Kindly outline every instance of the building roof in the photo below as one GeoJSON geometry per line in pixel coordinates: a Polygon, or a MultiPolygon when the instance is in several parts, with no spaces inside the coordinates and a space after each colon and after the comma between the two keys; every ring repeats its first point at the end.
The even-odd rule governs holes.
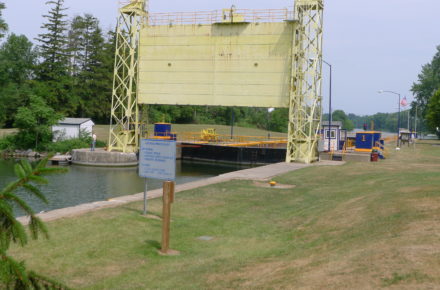
{"type": "Polygon", "coordinates": [[[89,118],[66,118],[61,120],[57,123],[60,125],[80,125],[89,121],[91,121],[91,119],[89,118]]]}
{"type": "MultiPolygon", "coordinates": [[[[332,121],[331,124],[331,126],[337,126],[342,127],[343,123],[342,125],[342,121],[332,121]]],[[[321,126],[329,126],[329,121],[322,121],[321,126]]]]}

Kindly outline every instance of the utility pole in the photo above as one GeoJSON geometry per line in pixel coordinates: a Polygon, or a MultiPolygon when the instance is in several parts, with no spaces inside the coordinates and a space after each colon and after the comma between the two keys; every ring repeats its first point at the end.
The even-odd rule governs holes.
{"type": "Polygon", "coordinates": [[[416,104],[415,119],[415,129],[414,130],[417,135],[417,121],[418,115],[417,117],[418,113],[418,107],[416,104]]]}

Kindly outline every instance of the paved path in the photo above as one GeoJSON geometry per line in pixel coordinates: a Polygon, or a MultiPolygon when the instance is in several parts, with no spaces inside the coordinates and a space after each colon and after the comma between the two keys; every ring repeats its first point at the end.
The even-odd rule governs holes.
{"type": "MultiPolygon", "coordinates": [[[[253,168],[232,172],[214,177],[200,180],[179,185],[176,186],[175,191],[176,193],[201,187],[236,179],[243,180],[266,180],[293,171],[312,166],[335,165],[340,165],[345,162],[331,161],[322,161],[312,164],[284,163],[279,163],[253,168]]],[[[143,200],[143,193],[139,193],[133,195],[123,196],[104,201],[100,201],[79,205],[72,207],[64,208],[38,214],[41,219],[46,222],[69,217],[77,216],[88,212],[105,208],[117,207],[117,206],[128,203],[143,200]]],[[[154,199],[162,196],[162,189],[157,189],[148,192],[148,199],[154,199]]],[[[18,219],[22,224],[27,224],[29,219],[26,217],[19,217],[18,219]]]]}

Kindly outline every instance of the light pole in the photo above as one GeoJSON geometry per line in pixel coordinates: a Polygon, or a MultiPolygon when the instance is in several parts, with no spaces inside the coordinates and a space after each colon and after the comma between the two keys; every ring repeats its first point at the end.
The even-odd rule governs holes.
{"type": "MultiPolygon", "coordinates": [[[[331,149],[331,133],[332,117],[332,106],[331,108],[332,100],[332,65],[324,60],[322,60],[323,62],[324,63],[329,66],[330,71],[329,80],[329,124],[328,135],[329,133],[328,140],[328,150],[330,153],[331,149]]],[[[324,131],[325,133],[325,130],[324,131]]]]}
{"type": "Polygon", "coordinates": [[[400,109],[401,95],[398,93],[391,91],[390,91],[381,90],[377,92],[380,93],[391,93],[397,95],[398,95],[398,113],[397,130],[397,148],[395,149],[399,148],[400,142],[399,143],[400,127],[400,109]]]}

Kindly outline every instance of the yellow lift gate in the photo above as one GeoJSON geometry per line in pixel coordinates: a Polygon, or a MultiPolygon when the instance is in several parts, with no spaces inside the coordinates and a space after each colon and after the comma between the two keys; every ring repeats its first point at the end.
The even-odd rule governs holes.
{"type": "Polygon", "coordinates": [[[138,150],[140,131],[138,104],[147,104],[234,106],[289,108],[289,129],[286,162],[311,162],[317,160],[318,133],[321,119],[322,43],[322,23],[323,5],[322,0],[297,0],[293,12],[283,9],[261,10],[238,10],[233,7],[221,11],[149,14],[145,0],[133,0],[121,8],[117,32],[117,41],[109,147],[109,151],[134,152],[138,150]]]}

